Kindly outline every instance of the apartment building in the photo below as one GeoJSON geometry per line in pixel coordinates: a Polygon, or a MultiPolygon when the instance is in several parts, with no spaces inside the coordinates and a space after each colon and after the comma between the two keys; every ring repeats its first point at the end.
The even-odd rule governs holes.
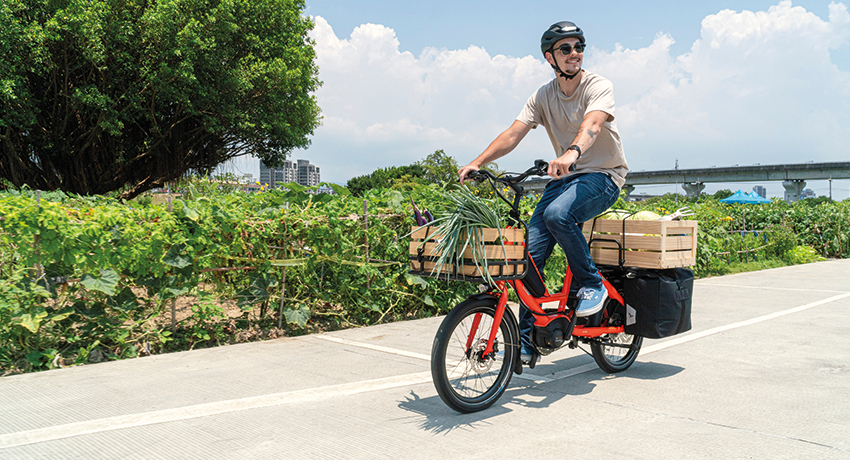
{"type": "Polygon", "coordinates": [[[309,160],[300,159],[296,161],[285,160],[281,166],[277,168],[268,168],[261,160],[260,165],[260,183],[273,187],[291,182],[295,182],[303,186],[313,186],[317,185],[321,182],[320,175],[320,167],[310,164],[309,160]]]}

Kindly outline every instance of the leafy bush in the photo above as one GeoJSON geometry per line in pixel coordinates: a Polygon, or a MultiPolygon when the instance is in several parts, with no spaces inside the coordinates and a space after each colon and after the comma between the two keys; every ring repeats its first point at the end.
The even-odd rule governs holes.
{"type": "Polygon", "coordinates": [[[794,264],[803,264],[823,260],[825,259],[819,255],[815,249],[808,246],[804,246],[800,245],[793,248],[786,253],[786,257],[789,263],[794,264]]]}
{"type": "MultiPolygon", "coordinates": [[[[125,204],[109,196],[78,196],[55,192],[37,194],[29,189],[0,192],[0,366],[8,373],[229,343],[239,331],[260,331],[255,337],[271,337],[443,314],[476,289],[472,284],[421,278],[407,274],[409,243],[404,237],[414,224],[409,199],[437,214],[450,208],[439,185],[414,185],[406,192],[386,188],[366,190],[357,198],[337,187],[338,195],[315,195],[315,191],[292,184],[285,190],[248,194],[198,179],[178,185],[184,197],[174,200],[172,213],[164,205],[137,199],[125,204]],[[166,313],[173,300],[191,298],[192,316],[179,322],[172,332],[166,313]],[[242,313],[238,318],[223,318],[220,300],[232,301],[242,313]],[[364,201],[369,213],[367,230],[363,214],[364,201]]],[[[643,203],[616,202],[615,208],[631,212],[643,210],[666,214],[687,204],[700,222],[696,274],[705,276],[850,255],[850,201],[803,205],[776,201],[763,205],[724,205],[709,197],[690,200],[670,195],[643,203]]],[[[566,263],[563,252],[555,249],[545,269],[549,291],[560,290],[566,263]]],[[[522,219],[529,219],[537,200],[534,196],[520,202],[522,219]]],[[[496,200],[497,211],[505,215],[508,207],[496,200]]]]}
{"type": "MultiPolygon", "coordinates": [[[[404,195],[397,191],[368,191],[361,200],[347,195],[315,195],[312,190],[290,184],[289,191],[277,190],[266,193],[188,193],[174,202],[171,214],[165,206],[135,202],[126,205],[107,197],[86,197],[43,193],[39,202],[31,191],[0,193],[0,363],[4,368],[25,370],[85,362],[93,349],[105,359],[134,356],[144,350],[152,353],[220,342],[220,332],[212,325],[222,318],[207,300],[199,300],[193,320],[179,325],[173,335],[161,317],[174,298],[195,295],[236,300],[244,312],[239,324],[270,328],[285,320],[287,334],[304,333],[312,323],[332,328],[437,314],[446,311],[474,288],[463,283],[436,282],[407,275],[407,243],[400,238],[411,226],[404,195]],[[363,215],[364,200],[370,213],[366,230],[363,215]],[[210,286],[211,292],[203,293],[198,286],[210,286]],[[279,317],[282,294],[285,315],[279,317]]],[[[417,192],[417,201],[439,210],[439,189],[422,186],[417,192]]],[[[186,189],[204,186],[189,183],[186,189]]]]}
{"type": "Polygon", "coordinates": [[[360,197],[370,190],[378,190],[392,187],[395,180],[400,180],[406,184],[412,182],[414,183],[425,184],[424,176],[426,172],[426,168],[418,164],[406,166],[396,166],[378,169],[367,175],[359,176],[353,178],[348,181],[346,185],[350,193],[356,197],[360,197]]]}

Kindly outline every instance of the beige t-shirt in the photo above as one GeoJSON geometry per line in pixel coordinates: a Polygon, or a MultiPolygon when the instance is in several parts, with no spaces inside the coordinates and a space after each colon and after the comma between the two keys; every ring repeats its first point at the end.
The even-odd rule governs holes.
{"type": "Polygon", "coordinates": [[[557,156],[562,155],[574,140],[586,113],[598,110],[608,113],[610,121],[605,122],[593,145],[583,153],[576,163],[575,173],[602,172],[608,174],[620,189],[624,185],[628,167],[614,118],[615,110],[612,82],[595,73],[584,71],[581,82],[572,96],[568,97],[561,91],[556,78],[543,86],[530,97],[517,119],[533,128],[543,125],[546,129],[557,156]]]}

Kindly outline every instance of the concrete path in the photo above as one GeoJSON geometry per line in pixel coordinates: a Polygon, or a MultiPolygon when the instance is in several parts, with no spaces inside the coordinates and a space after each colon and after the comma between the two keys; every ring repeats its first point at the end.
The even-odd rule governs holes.
{"type": "Polygon", "coordinates": [[[591,358],[578,350],[561,350],[546,357],[537,368],[513,379],[510,389],[491,409],[463,416],[448,409],[435,393],[429,374],[430,346],[441,317],[304,337],[230,346],[0,378],[0,459],[384,459],[480,458],[733,459],[850,459],[850,260],[839,260],[696,281],[692,331],[666,340],[646,340],[637,362],[627,372],[609,376],[598,369],[591,358]]]}

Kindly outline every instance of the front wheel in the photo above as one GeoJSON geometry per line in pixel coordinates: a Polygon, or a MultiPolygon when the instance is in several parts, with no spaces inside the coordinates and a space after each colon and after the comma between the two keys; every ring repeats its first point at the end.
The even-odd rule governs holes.
{"type": "Polygon", "coordinates": [[[431,358],[431,373],[438,394],[449,407],[463,413],[475,412],[488,408],[502,395],[509,383],[518,357],[518,330],[508,310],[504,315],[493,344],[493,352],[485,355],[489,335],[492,329],[496,310],[496,299],[470,299],[458,305],[446,316],[437,333],[433,344],[431,358]]]}
{"type": "MultiPolygon", "coordinates": [[[[626,370],[633,364],[637,357],[642,344],[642,337],[624,333],[608,334],[600,337],[591,344],[591,352],[598,366],[607,373],[616,373],[626,370]]],[[[606,315],[599,314],[594,319],[594,326],[607,325],[616,326],[621,325],[625,318],[625,308],[613,299],[608,299],[604,310],[606,315]]]]}

